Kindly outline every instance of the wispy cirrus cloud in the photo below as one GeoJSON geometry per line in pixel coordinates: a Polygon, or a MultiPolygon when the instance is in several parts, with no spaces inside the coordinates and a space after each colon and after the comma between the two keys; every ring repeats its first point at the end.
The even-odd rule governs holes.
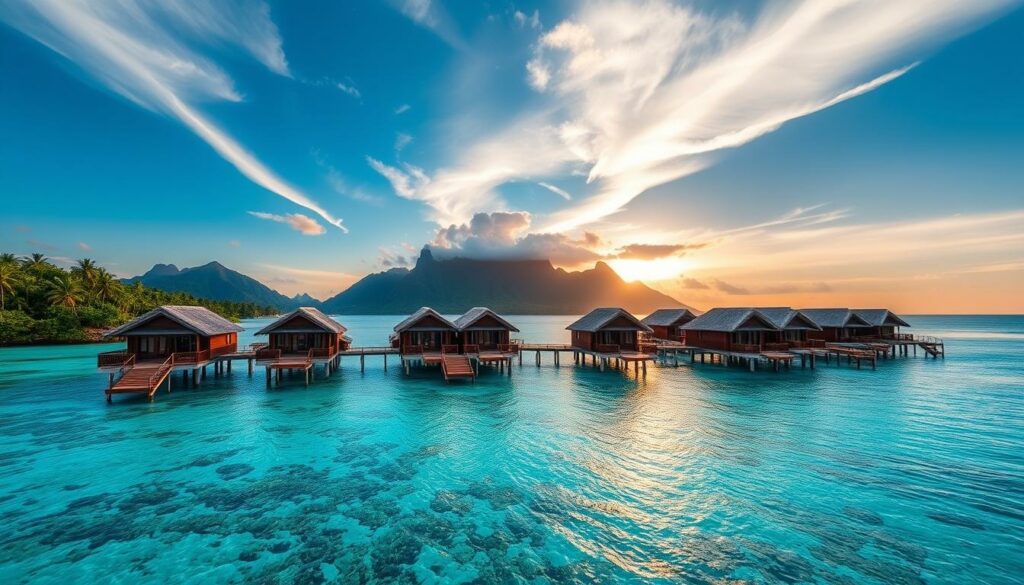
{"type": "Polygon", "coordinates": [[[298,213],[283,215],[274,214],[265,212],[249,211],[248,213],[253,216],[258,218],[288,225],[293,229],[307,236],[316,236],[326,234],[326,229],[314,219],[302,214],[298,213]]]}
{"type": "Polygon", "coordinates": [[[0,19],[76,64],[111,90],[145,109],[175,118],[199,137],[252,182],[313,212],[343,231],[347,231],[342,222],[305,194],[287,183],[199,110],[197,103],[214,100],[235,102],[243,100],[231,79],[216,63],[201,54],[197,47],[213,44],[240,49],[277,74],[291,76],[277,29],[270,18],[268,5],[260,0],[243,0],[238,3],[129,0],[121,2],[77,2],[58,0],[13,0],[0,5],[0,19]]]}
{"type": "Polygon", "coordinates": [[[640,2],[619,1],[579,2],[573,14],[542,35],[524,69],[524,78],[542,97],[496,132],[467,143],[406,197],[420,199],[432,208],[431,217],[443,225],[468,221],[474,213],[505,208],[497,189],[509,181],[546,180],[582,172],[589,185],[587,197],[576,196],[576,204],[552,214],[537,226],[542,231],[561,232],[603,220],[651,188],[694,174],[715,163],[723,151],[742,146],[786,124],[874,90],[906,74],[925,50],[964,32],[1017,0],[939,0],[925,3],[918,0],[866,0],[773,2],[753,16],[714,12],[660,0],[640,2]]]}

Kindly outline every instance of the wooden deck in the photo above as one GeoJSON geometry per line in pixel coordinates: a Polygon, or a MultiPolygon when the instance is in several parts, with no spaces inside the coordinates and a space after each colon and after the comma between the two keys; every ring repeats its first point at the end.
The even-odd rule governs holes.
{"type": "Polygon", "coordinates": [[[173,355],[161,364],[132,365],[124,370],[120,378],[114,381],[111,374],[111,382],[106,391],[106,398],[108,403],[112,402],[112,394],[129,393],[145,393],[151,402],[158,388],[166,381],[168,392],[170,392],[172,383],[170,377],[173,370],[173,355]]]}
{"type": "Polygon", "coordinates": [[[447,382],[453,379],[468,379],[475,380],[476,374],[472,362],[468,356],[461,354],[445,354],[442,358],[441,365],[445,381],[447,382]]]}

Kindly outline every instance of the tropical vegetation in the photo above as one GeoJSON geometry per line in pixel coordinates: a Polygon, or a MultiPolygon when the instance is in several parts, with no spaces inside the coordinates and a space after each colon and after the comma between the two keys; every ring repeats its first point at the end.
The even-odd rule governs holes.
{"type": "Polygon", "coordinates": [[[126,285],[92,259],[81,259],[69,268],[62,268],[43,255],[36,253],[21,258],[9,253],[1,253],[0,258],[0,345],[43,343],[67,343],[97,340],[103,330],[117,326],[159,305],[170,304],[204,306],[232,320],[275,314],[275,308],[249,303],[200,299],[186,293],[168,292],[147,287],[139,283],[126,285]]]}

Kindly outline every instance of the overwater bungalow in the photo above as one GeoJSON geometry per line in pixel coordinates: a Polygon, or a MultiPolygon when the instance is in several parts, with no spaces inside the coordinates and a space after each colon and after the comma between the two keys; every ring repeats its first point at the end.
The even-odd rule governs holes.
{"type": "Polygon", "coordinates": [[[519,329],[498,314],[486,307],[474,307],[453,321],[458,331],[460,348],[465,352],[467,347],[474,347],[480,350],[496,350],[500,347],[510,345],[512,333],[518,333],[519,329]]]}
{"type": "Polygon", "coordinates": [[[818,340],[824,342],[846,342],[870,332],[871,325],[864,319],[849,308],[810,308],[799,311],[808,317],[821,329],[808,331],[807,336],[808,340],[818,340]]]}
{"type": "Polygon", "coordinates": [[[447,346],[457,346],[458,336],[458,327],[453,323],[429,307],[422,307],[404,320],[395,325],[391,340],[393,347],[399,348],[400,354],[405,355],[411,353],[440,353],[447,346]]]}
{"type": "Polygon", "coordinates": [[[263,351],[272,352],[280,356],[295,355],[309,355],[312,351],[312,357],[324,359],[332,359],[341,351],[347,350],[351,344],[351,338],[346,335],[346,327],[317,309],[310,307],[302,307],[282,316],[256,333],[257,336],[268,335],[269,343],[263,351]]]}
{"type": "Polygon", "coordinates": [[[685,343],[685,331],[681,327],[697,317],[690,309],[684,308],[676,309],[658,309],[640,321],[652,329],[654,338],[676,342],[685,343]]]}
{"type": "Polygon", "coordinates": [[[109,383],[105,394],[109,403],[114,393],[146,393],[151,400],[159,387],[166,381],[169,392],[171,385],[170,374],[175,370],[183,370],[186,377],[190,368],[194,385],[199,375],[212,360],[237,351],[237,335],[244,329],[204,307],[165,305],[152,310],[119,327],[106,332],[104,338],[126,338],[127,349],[98,354],[97,366],[109,375],[109,383]]]}
{"type": "Polygon", "coordinates": [[[204,307],[165,305],[156,308],[121,326],[104,333],[105,338],[125,337],[127,344],[125,351],[100,353],[98,364],[101,368],[118,366],[128,354],[133,356],[136,365],[148,361],[161,362],[173,354],[177,354],[175,361],[180,364],[187,362],[200,365],[220,355],[235,352],[237,348],[237,335],[243,328],[204,307]]]}
{"type": "MultiPolygon", "coordinates": [[[[883,339],[897,339],[901,338],[900,327],[910,327],[909,323],[887,309],[852,309],[852,312],[860,318],[867,322],[870,328],[857,332],[858,337],[862,336],[883,339]]],[[[905,336],[909,339],[911,336],[905,336]]]]}
{"type": "Polygon", "coordinates": [[[709,349],[741,353],[758,353],[766,350],[783,350],[807,340],[807,332],[820,329],[813,321],[799,311],[788,308],[714,308],[682,326],[686,334],[687,345],[709,349]]]}
{"type": "Polygon", "coordinates": [[[567,327],[571,334],[571,346],[581,350],[599,353],[618,353],[622,351],[636,352],[640,350],[640,333],[652,333],[651,328],[622,308],[599,308],[592,311],[567,327]]]}

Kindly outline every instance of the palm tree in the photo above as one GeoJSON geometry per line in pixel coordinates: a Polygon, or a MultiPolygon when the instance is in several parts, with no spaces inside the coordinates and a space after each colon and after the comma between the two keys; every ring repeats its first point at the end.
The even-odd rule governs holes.
{"type": "Polygon", "coordinates": [[[6,293],[13,293],[18,282],[19,273],[17,265],[6,261],[0,261],[0,310],[5,310],[6,306],[6,293]]]}
{"type": "Polygon", "coordinates": [[[44,254],[38,253],[33,253],[24,259],[23,264],[26,269],[35,270],[42,268],[49,264],[49,263],[44,254]]]}
{"type": "Polygon", "coordinates": [[[54,306],[64,306],[70,308],[75,312],[77,305],[82,301],[82,289],[78,282],[74,279],[66,275],[61,274],[54,277],[47,284],[47,300],[54,306]]]}
{"type": "Polygon", "coordinates": [[[0,253],[0,264],[17,264],[17,258],[14,254],[10,253],[0,253]]]}
{"type": "Polygon", "coordinates": [[[78,260],[76,267],[71,271],[78,274],[88,289],[92,289],[95,284],[97,275],[97,266],[94,260],[93,260],[87,258],[78,260]]]}
{"type": "Polygon", "coordinates": [[[93,285],[96,296],[96,298],[102,302],[109,302],[117,298],[121,292],[121,285],[108,271],[103,268],[96,269],[96,274],[93,285]]]}

